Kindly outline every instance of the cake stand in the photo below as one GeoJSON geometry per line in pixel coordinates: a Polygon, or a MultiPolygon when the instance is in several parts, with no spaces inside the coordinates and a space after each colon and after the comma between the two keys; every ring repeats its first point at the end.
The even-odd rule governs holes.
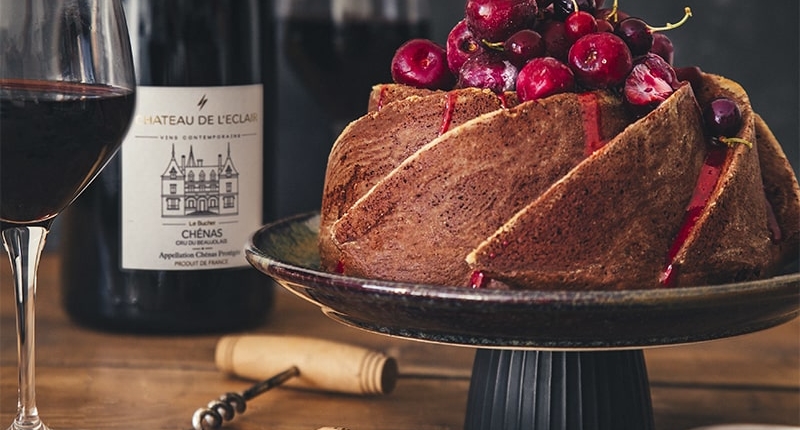
{"type": "Polygon", "coordinates": [[[645,430],[654,428],[649,385],[643,352],[645,348],[712,340],[761,330],[787,322],[800,314],[800,273],[792,273],[764,280],[725,285],[686,288],[615,291],[507,291],[424,285],[354,278],[321,271],[317,247],[319,216],[315,213],[298,215],[266,226],[255,232],[245,250],[248,262],[293,293],[320,306],[327,316],[347,325],[372,332],[416,340],[473,347],[477,349],[470,383],[465,424],[465,429],[582,429],[645,430]]]}

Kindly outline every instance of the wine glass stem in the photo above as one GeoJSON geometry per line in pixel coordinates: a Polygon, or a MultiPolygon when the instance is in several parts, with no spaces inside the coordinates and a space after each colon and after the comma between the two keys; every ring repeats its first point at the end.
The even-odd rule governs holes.
{"type": "Polygon", "coordinates": [[[35,303],[38,266],[48,230],[43,227],[33,226],[10,227],[2,231],[3,243],[11,262],[15,286],[18,360],[18,414],[9,430],[21,430],[46,429],[38,415],[35,396],[35,303]]]}

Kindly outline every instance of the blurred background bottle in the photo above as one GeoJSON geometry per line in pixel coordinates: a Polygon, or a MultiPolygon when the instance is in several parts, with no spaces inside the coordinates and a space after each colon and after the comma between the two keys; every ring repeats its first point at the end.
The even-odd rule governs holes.
{"type": "Polygon", "coordinates": [[[143,332],[189,332],[222,331],[246,328],[264,322],[272,306],[273,289],[270,280],[247,264],[242,250],[249,235],[274,215],[274,149],[275,87],[272,3],[259,0],[126,0],[125,5],[134,54],[139,91],[136,118],[118,156],[64,216],[62,252],[63,294],[66,310],[76,321],[99,328],[143,332]]]}
{"type": "Polygon", "coordinates": [[[443,43],[456,15],[463,14],[464,0],[275,0],[275,15],[277,31],[278,75],[278,141],[278,168],[276,204],[279,217],[319,209],[326,164],[330,148],[341,130],[350,122],[366,113],[368,97],[373,84],[391,82],[390,63],[396,49],[407,40],[418,37],[434,37],[443,43]]]}
{"type": "Polygon", "coordinates": [[[427,0],[276,0],[276,12],[280,51],[289,68],[329,118],[334,139],[348,122],[365,114],[367,97],[373,84],[392,81],[389,66],[396,49],[409,39],[429,37],[431,24],[427,0]]]}

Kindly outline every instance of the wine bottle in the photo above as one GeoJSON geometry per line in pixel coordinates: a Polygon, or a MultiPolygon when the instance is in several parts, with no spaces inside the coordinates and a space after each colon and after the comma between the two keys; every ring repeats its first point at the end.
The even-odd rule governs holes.
{"type": "Polygon", "coordinates": [[[272,3],[259,0],[126,0],[125,5],[136,67],[138,97],[134,120],[118,155],[61,219],[63,295],[66,311],[76,321],[96,328],[138,332],[217,332],[248,328],[264,322],[272,307],[273,289],[271,281],[248,264],[242,252],[249,235],[272,216],[272,188],[274,76],[272,3]]]}

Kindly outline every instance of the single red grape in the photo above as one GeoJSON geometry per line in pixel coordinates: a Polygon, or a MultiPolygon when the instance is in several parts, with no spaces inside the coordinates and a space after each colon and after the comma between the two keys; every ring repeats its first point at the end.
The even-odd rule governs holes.
{"type": "Polygon", "coordinates": [[[673,68],[661,57],[651,52],[642,57],[638,58],[631,72],[626,79],[623,92],[626,102],[634,113],[641,116],[656,108],[680,87],[680,83],[673,68]]]}
{"type": "Polygon", "coordinates": [[[711,101],[704,109],[703,115],[707,132],[713,137],[735,137],[741,129],[743,124],[741,112],[736,102],[731,99],[724,97],[720,97],[711,101]]]}
{"type": "Polygon", "coordinates": [[[468,27],[465,20],[461,20],[452,28],[448,36],[446,44],[447,61],[449,69],[453,74],[457,74],[466,59],[477,52],[481,48],[478,40],[474,36],[468,27]]]}
{"type": "Polygon", "coordinates": [[[518,31],[508,38],[504,43],[503,47],[507,58],[517,67],[522,67],[526,63],[533,58],[541,57],[546,54],[546,45],[544,40],[538,32],[528,29],[518,31]]]}
{"type": "Polygon", "coordinates": [[[554,20],[550,20],[545,22],[540,26],[539,31],[545,41],[546,49],[546,54],[562,61],[567,61],[567,55],[572,43],[568,38],[566,34],[566,28],[563,22],[554,20]]]}
{"type": "Polygon", "coordinates": [[[576,77],[578,83],[588,88],[596,89],[613,87],[623,82],[632,68],[632,57],[630,51],[624,41],[614,34],[604,32],[589,34],[577,40],[569,50],[568,63],[576,77]]]}
{"type": "Polygon", "coordinates": [[[645,21],[635,17],[631,17],[623,20],[616,26],[614,33],[622,39],[628,46],[633,56],[637,56],[642,55],[650,51],[653,45],[653,34],[645,21]]]}
{"type": "Polygon", "coordinates": [[[489,89],[497,93],[514,90],[519,69],[503,57],[502,53],[487,50],[483,50],[467,59],[461,68],[456,86],[458,88],[473,87],[489,89]]]}
{"type": "Polygon", "coordinates": [[[525,101],[538,99],[560,93],[574,91],[575,87],[574,75],[568,66],[553,57],[542,57],[532,59],[521,69],[517,78],[516,89],[520,101],[525,101]]]}
{"type": "Polygon", "coordinates": [[[391,72],[394,82],[420,88],[435,89],[451,89],[455,78],[447,66],[447,57],[445,49],[432,41],[425,39],[412,39],[404,44],[396,51],[391,64],[391,72]]]}
{"type": "Polygon", "coordinates": [[[565,32],[568,39],[572,42],[587,34],[598,32],[598,25],[597,21],[592,14],[584,11],[577,11],[568,16],[565,21],[565,32]]]}

